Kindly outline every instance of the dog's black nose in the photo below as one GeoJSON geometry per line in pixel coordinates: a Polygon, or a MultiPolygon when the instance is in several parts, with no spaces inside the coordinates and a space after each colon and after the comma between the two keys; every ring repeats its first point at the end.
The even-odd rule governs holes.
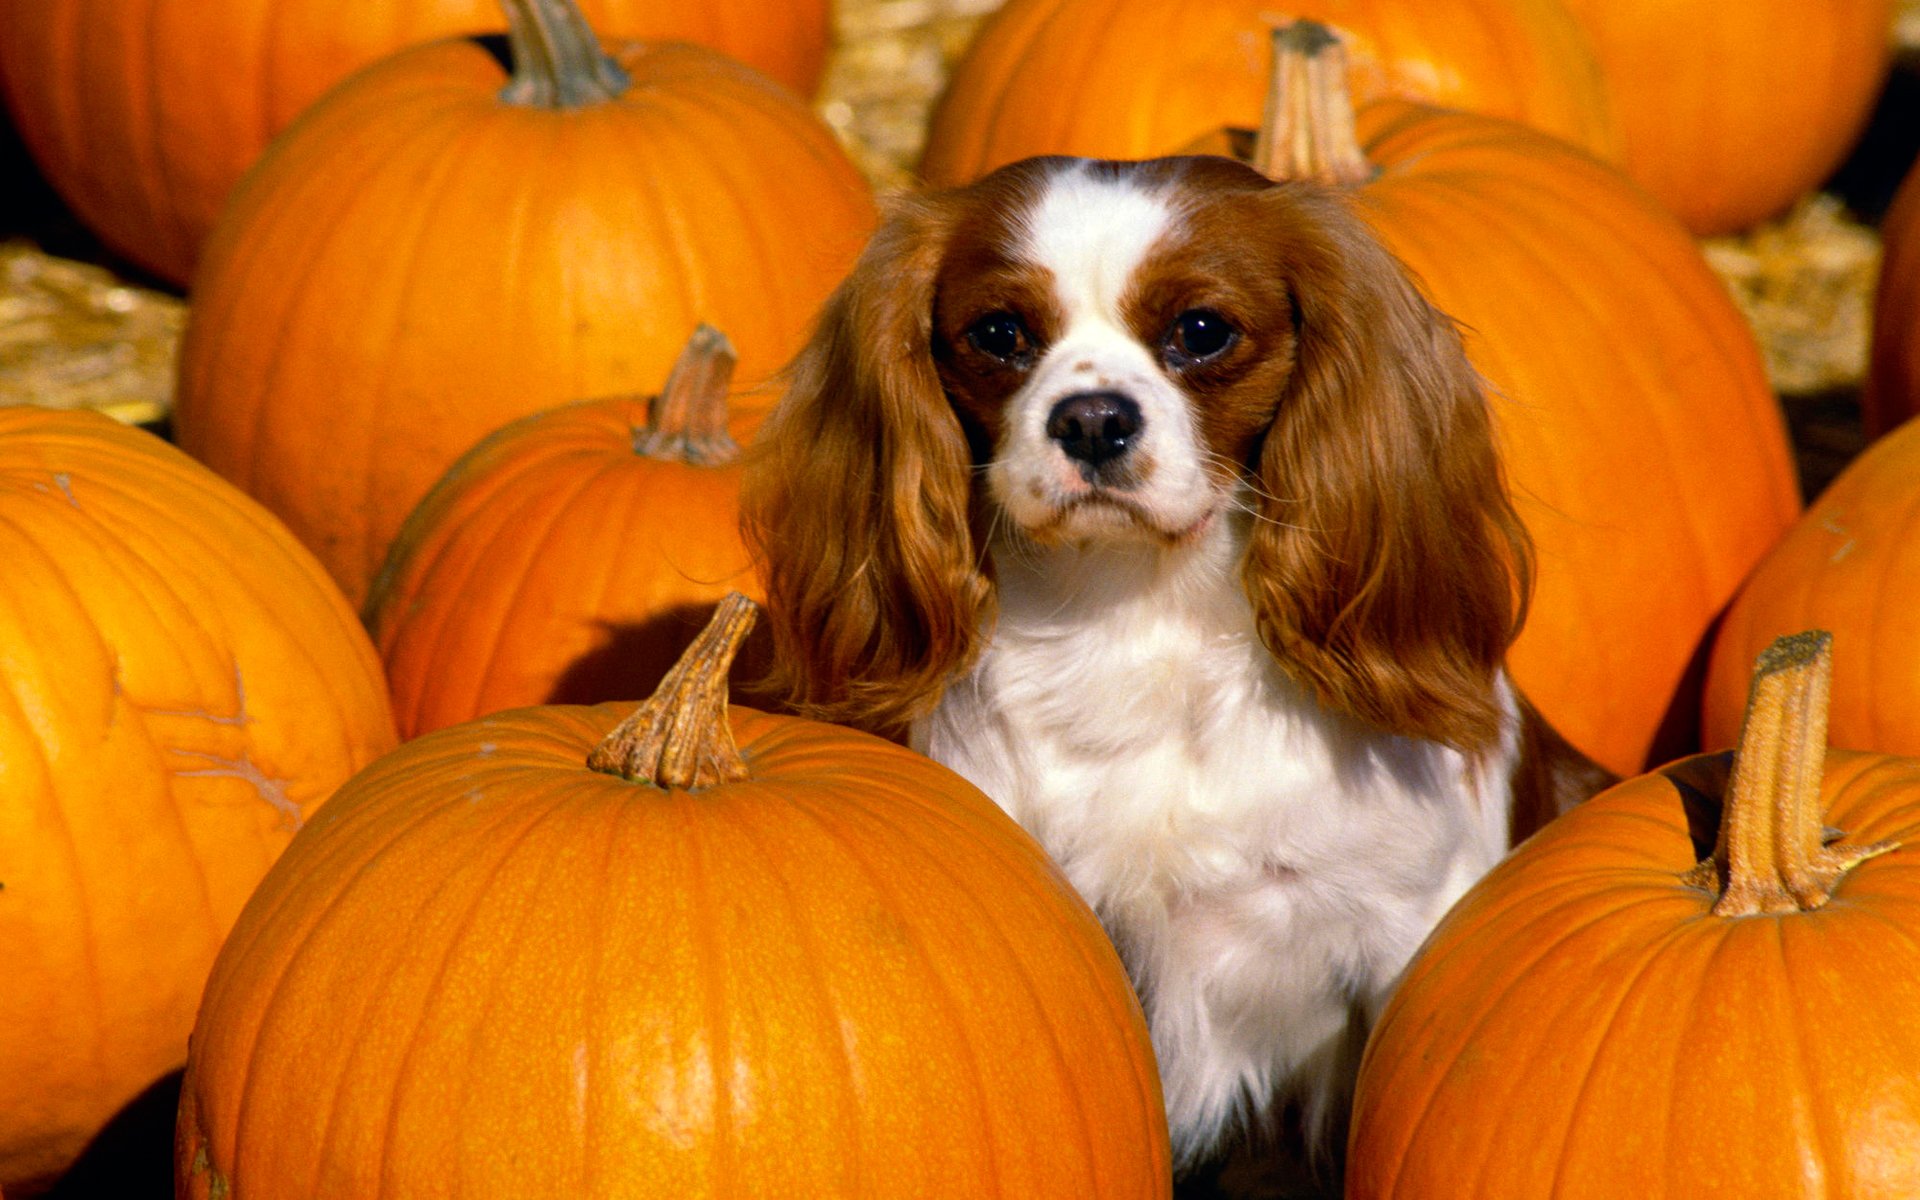
{"type": "Polygon", "coordinates": [[[1142,417],[1138,404],[1123,394],[1107,391],[1075,393],[1059,401],[1050,412],[1046,428],[1048,436],[1059,444],[1068,458],[1096,467],[1124,454],[1141,427],[1142,417]]]}

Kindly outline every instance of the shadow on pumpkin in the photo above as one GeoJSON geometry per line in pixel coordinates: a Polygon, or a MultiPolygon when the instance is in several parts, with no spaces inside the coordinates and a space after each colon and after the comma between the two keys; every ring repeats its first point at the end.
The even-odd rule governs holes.
{"type": "Polygon", "coordinates": [[[103,1196],[124,1200],[162,1200],[173,1196],[173,1151],[175,1122],[184,1070],[176,1070],[158,1079],[119,1111],[90,1143],[76,1162],[44,1196],[42,1200],[100,1200],[103,1196]]]}
{"type": "MultiPolygon", "coordinates": [[[[636,701],[651,695],[663,676],[706,625],[714,611],[715,604],[683,604],[642,622],[604,623],[599,648],[574,660],[558,677],[543,703],[562,704],[595,704],[608,701],[636,701]]],[[[735,661],[728,679],[733,702],[771,710],[775,705],[762,683],[773,661],[771,634],[764,621],[757,623],[735,661]]]]}

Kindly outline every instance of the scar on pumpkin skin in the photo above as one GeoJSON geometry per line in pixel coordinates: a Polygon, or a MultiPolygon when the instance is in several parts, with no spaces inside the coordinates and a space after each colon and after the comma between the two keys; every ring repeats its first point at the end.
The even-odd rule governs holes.
{"type": "MultiPolygon", "coordinates": [[[[193,769],[171,769],[170,775],[188,778],[235,778],[250,784],[261,799],[281,815],[284,827],[297,831],[304,823],[300,806],[288,793],[289,780],[268,775],[251,757],[250,751],[243,750],[237,758],[175,746],[161,745],[163,753],[198,760],[209,765],[193,769]]],[[[217,725],[241,728],[254,720],[248,712],[243,673],[237,664],[234,669],[235,710],[230,716],[204,709],[166,709],[146,706],[128,698],[129,705],[147,716],[201,720],[217,725]]],[[[115,695],[125,695],[116,660],[113,687],[115,695]]]]}
{"type": "Polygon", "coordinates": [[[286,827],[297,831],[305,823],[300,807],[289,794],[287,788],[288,780],[268,776],[251,758],[250,753],[243,751],[237,759],[204,752],[173,748],[172,753],[202,760],[212,765],[204,768],[188,770],[171,770],[170,775],[183,778],[235,778],[252,785],[259,797],[280,814],[286,827]]]}
{"type": "MultiPolygon", "coordinates": [[[[231,726],[244,726],[253,720],[247,710],[247,700],[242,671],[236,663],[233,671],[235,691],[235,712],[230,716],[218,714],[206,709],[165,709],[147,706],[132,701],[133,706],[149,716],[168,717],[183,717],[204,720],[213,724],[231,726]]],[[[117,695],[121,692],[117,660],[113,687],[117,695]]]]}
{"type": "Polygon", "coordinates": [[[205,1174],[209,1176],[208,1189],[208,1200],[225,1200],[231,1193],[231,1185],[223,1173],[211,1165],[204,1140],[196,1149],[191,1168],[193,1174],[205,1174]]]}
{"type": "Polygon", "coordinates": [[[1827,517],[1822,522],[1821,528],[1825,531],[1847,539],[1829,558],[1829,563],[1838,563],[1843,559],[1853,550],[1858,540],[1850,536],[1845,528],[1833,517],[1827,517]]]}

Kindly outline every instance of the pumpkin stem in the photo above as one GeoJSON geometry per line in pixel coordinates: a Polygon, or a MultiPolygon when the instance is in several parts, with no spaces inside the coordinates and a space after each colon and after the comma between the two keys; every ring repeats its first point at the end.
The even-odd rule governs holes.
{"type": "Polygon", "coordinates": [[[1310,179],[1339,187],[1364,183],[1376,173],[1359,144],[1354,107],[1348,83],[1346,52],[1340,37],[1326,25],[1304,18],[1272,29],[1273,62],[1261,126],[1257,133],[1251,166],[1275,181],[1310,179]]]}
{"type": "Polygon", "coordinates": [[[513,77],[499,95],[508,104],[555,109],[583,107],[618,99],[632,85],[629,75],[601,49],[598,39],[573,0],[501,0],[509,25],[508,39],[513,65],[513,77]]]}
{"type": "Polygon", "coordinates": [[[1831,676],[1831,635],[1821,630],[1778,638],[1758,657],[1732,769],[1715,853],[1689,874],[1688,881],[1719,890],[1713,913],[1725,917],[1813,910],[1825,904],[1840,877],[1857,863],[1896,848],[1893,841],[1864,846],[1843,844],[1824,827],[1821,797],[1831,676]]]}
{"type": "Polygon", "coordinates": [[[672,368],[662,390],[649,404],[648,427],[634,432],[633,445],[635,453],[702,466],[721,466],[737,461],[742,451],[727,431],[727,397],[737,358],[729,339],[719,330],[704,322],[697,327],[672,368]]]}
{"type": "Polygon", "coordinates": [[[727,672],[757,617],[757,605],[736,591],[720,601],[711,620],[660,683],[654,694],[625,719],[590,754],[586,764],[593,770],[664,789],[696,790],[748,778],[750,773],[734,739],[728,712],[727,672]]]}

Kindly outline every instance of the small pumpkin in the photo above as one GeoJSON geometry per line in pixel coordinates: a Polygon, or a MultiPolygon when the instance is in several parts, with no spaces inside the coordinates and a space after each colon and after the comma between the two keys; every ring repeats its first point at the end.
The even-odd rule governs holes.
{"type": "Polygon", "coordinates": [[[1345,1195],[1351,1200],[1470,1195],[1488,1200],[1663,1198],[1713,1193],[1750,1197],[1902,1197],[1920,1194],[1920,1041],[1911,1034],[1920,999],[1920,875],[1920,759],[1836,751],[1823,755],[1830,638],[1813,633],[1783,639],[1760,658],[1737,751],[1687,760],[1620,784],[1555,821],[1509,856],[1456,904],[1419,952],[1367,1044],[1359,1079],[1345,1195]]]}
{"type": "Polygon", "coordinates": [[[396,743],[379,663],[353,612],[314,558],[264,509],[157,437],[89,412],[0,406],[0,787],[0,1014],[0,1186],[30,1193],[60,1174],[119,1109],[185,1060],[188,1034],[213,957],[250,891],[292,835],[341,781],[396,743]]]}
{"type": "Polygon", "coordinates": [[[1831,630],[1837,641],[1829,735],[1837,746],[1920,757],[1920,531],[1920,421],[1911,421],[1866,448],[1828,487],[1758,564],[1727,612],[1713,645],[1704,704],[1704,735],[1709,748],[1731,745],[1739,729],[1743,668],[1774,636],[1811,626],[1831,630]]]}
{"type": "Polygon", "coordinates": [[[535,1178],[543,1194],[573,1197],[1164,1197],[1171,1194],[1167,1134],[1145,1022],[1100,924],[1031,839],[974,787],[930,760],[868,734],[726,706],[726,662],[752,618],[751,602],[733,597],[647,705],[525,708],[425,735],[354,778],[291,846],[250,902],[209,980],[181,1097],[175,1164],[180,1198],[395,1194],[415,1198],[518,1194],[535,1178]]]}
{"type": "Polygon", "coordinates": [[[520,416],[584,396],[648,391],[667,373],[688,331],[704,320],[729,331],[749,390],[798,350],[818,305],[850,265],[875,217],[869,190],[828,129],[786,91],[714,53],[686,45],[622,43],[603,53],[571,0],[511,0],[513,79],[483,46],[461,39],[407,51],[364,72],[333,93],[271,151],[224,216],[198,278],[183,345],[174,429],[181,445],[264,502],[316,551],[358,604],[406,515],[456,459],[484,435],[520,416]]]}
{"type": "Polygon", "coordinates": [[[1699,235],[1733,234],[1778,214],[1826,180],[1854,146],[1888,75],[1893,53],[1893,0],[1741,0],[1563,0],[1592,44],[1621,133],[1624,170],[1699,235]]]}
{"type": "MultiPolygon", "coordinates": [[[[0,0],[0,91],[41,168],[87,225],[131,261],[178,285],[187,283],[209,232],[242,174],[297,115],[353,72],[403,48],[449,36],[506,29],[499,0],[0,0]]],[[[824,68],[831,28],[828,0],[704,0],[697,4],[649,0],[581,0],[586,12],[611,36],[691,41],[728,53],[806,96],[824,68]]]]}
{"type": "Polygon", "coordinates": [[[933,115],[920,172],[936,184],[964,184],[1001,165],[1038,153],[1133,159],[1168,154],[1221,127],[1257,125],[1270,74],[1270,28],[1301,18],[1337,24],[1352,48],[1356,100],[1395,97],[1516,119],[1607,157],[1617,154],[1617,134],[1597,68],[1580,30],[1557,0],[1280,0],[1224,0],[1171,7],[1162,0],[1010,0],[985,23],[959,63],[933,115]]]}
{"type": "Polygon", "coordinates": [[[1862,412],[1867,434],[1877,438],[1920,413],[1920,169],[1909,169],[1879,227],[1884,251],[1873,304],[1869,366],[1862,395],[1862,412]]]}
{"type": "Polygon", "coordinates": [[[1352,110],[1339,41],[1324,26],[1303,22],[1276,31],[1275,95],[1262,138],[1205,146],[1248,152],[1271,178],[1315,178],[1344,187],[1356,209],[1415,274],[1433,303],[1459,321],[1471,361],[1488,380],[1510,487],[1537,551],[1536,587],[1526,624],[1508,659],[1520,688],[1570,741],[1620,775],[1641,770],[1666,732],[1669,709],[1683,712],[1686,750],[1697,724],[1699,682],[1687,676],[1709,630],[1746,575],[1800,511],[1790,446],[1753,334],[1686,230],[1615,171],[1561,143],[1509,122],[1386,100],[1352,110]]]}
{"type": "Polygon", "coordinates": [[[658,396],[609,398],[566,405],[523,418],[489,436],[460,459],[410,515],[371,591],[366,621],[382,657],[403,738],[503,709],[543,703],[590,703],[649,693],[728,591],[755,588],[738,530],[739,446],[727,432],[727,388],[733,365],[732,349],[720,332],[704,326],[694,334],[658,396]]]}

